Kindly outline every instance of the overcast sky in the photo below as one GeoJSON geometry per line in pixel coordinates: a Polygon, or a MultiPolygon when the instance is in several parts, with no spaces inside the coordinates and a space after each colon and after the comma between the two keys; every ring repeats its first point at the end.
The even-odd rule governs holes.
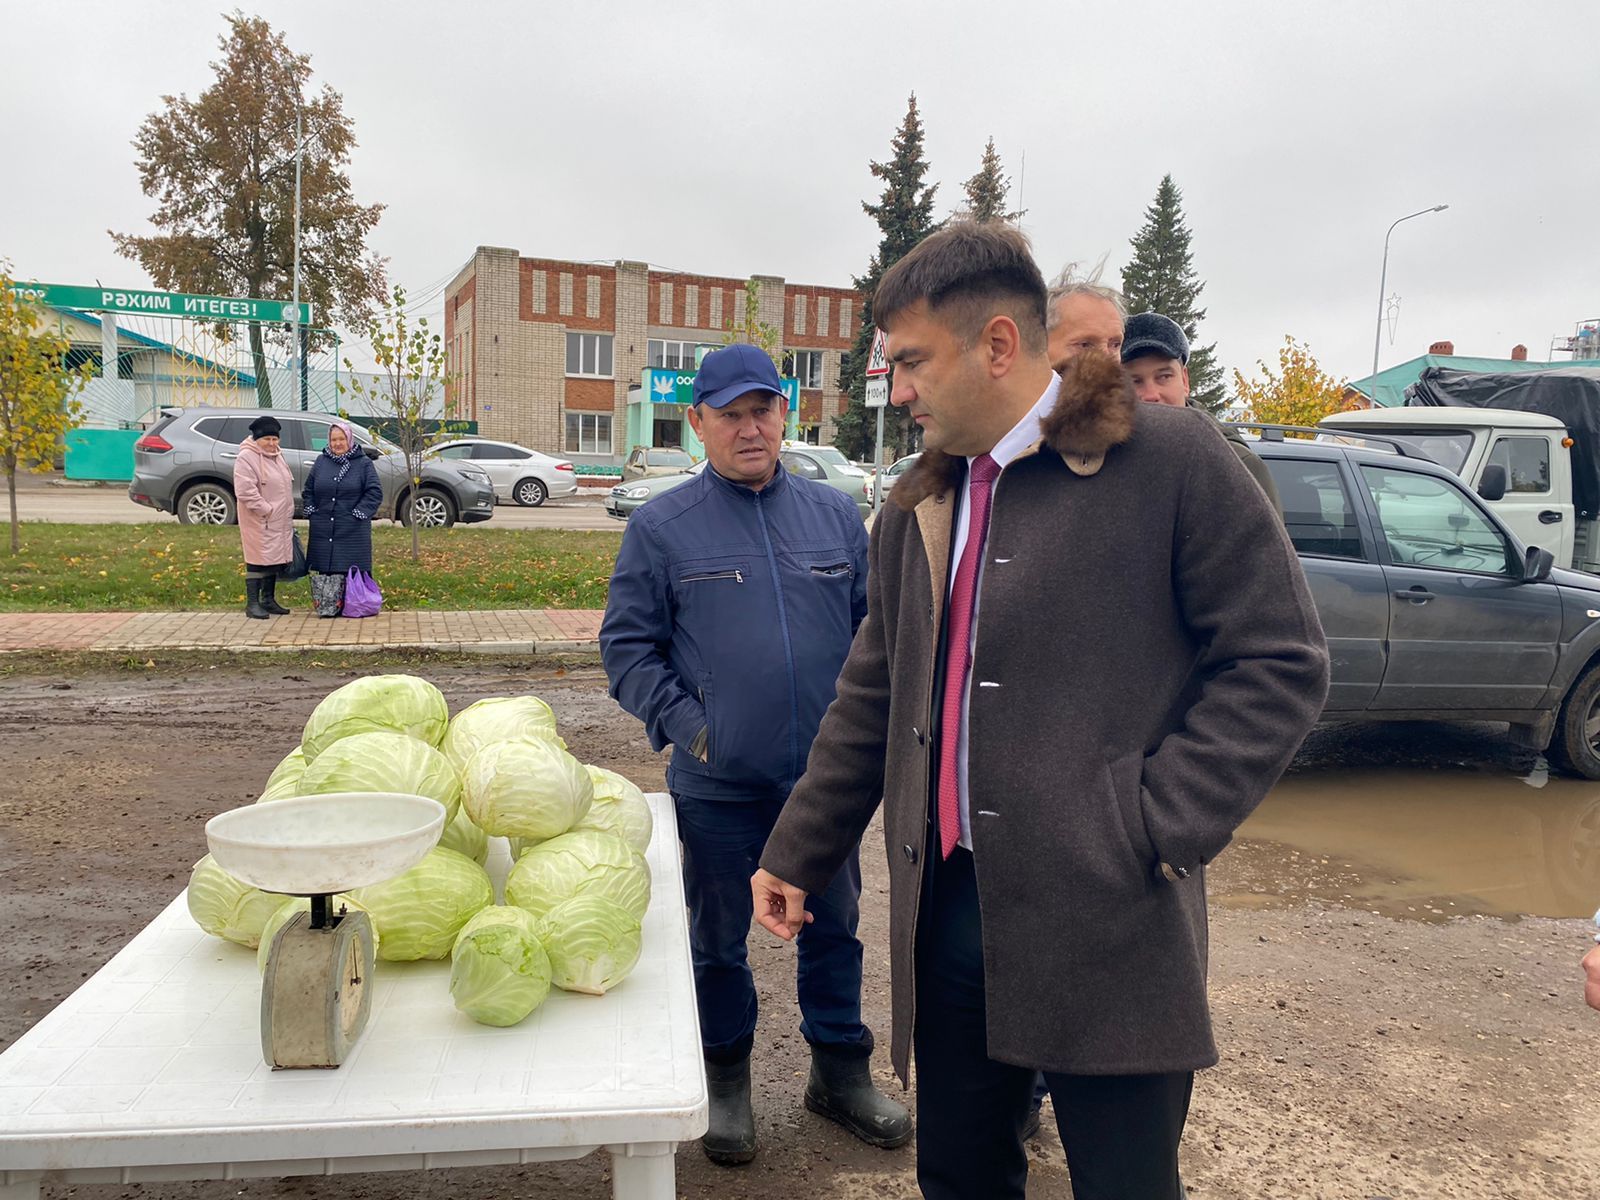
{"type": "MultiPolygon", "coordinates": [[[[264,0],[244,9],[265,16],[344,98],[360,143],[350,169],[357,198],[388,205],[372,243],[415,296],[433,293],[483,243],[570,260],[636,259],[687,271],[843,285],[864,268],[879,236],[859,202],[877,198],[867,161],[887,158],[910,91],[918,94],[941,216],[955,206],[990,134],[1004,158],[1043,269],[1109,254],[1112,283],[1164,172],[1181,186],[1209,314],[1200,331],[1228,368],[1273,359],[1285,333],[1308,342],[1327,370],[1354,379],[1370,369],[1384,233],[1393,219],[1440,202],[1451,208],[1400,225],[1392,239],[1387,291],[1401,297],[1393,344],[1384,330],[1383,364],[1402,361],[1449,337],[1459,353],[1503,357],[1520,341],[1537,360],[1579,320],[1600,316],[1600,156],[1594,152],[1600,95],[1594,4],[1492,0],[1150,2],[1145,4],[855,3],[442,3],[264,0]]],[[[223,5],[175,2],[12,4],[0,8],[7,62],[0,136],[0,250],[23,279],[150,286],[137,265],[116,255],[105,230],[143,231],[152,204],[140,193],[130,140],[164,93],[195,95],[211,82],[223,5]]]]}

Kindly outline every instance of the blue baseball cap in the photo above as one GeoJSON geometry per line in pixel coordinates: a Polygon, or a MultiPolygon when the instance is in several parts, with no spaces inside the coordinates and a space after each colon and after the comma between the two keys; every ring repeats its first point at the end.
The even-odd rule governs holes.
{"type": "Polygon", "coordinates": [[[747,343],[735,343],[705,354],[693,381],[693,403],[718,410],[751,391],[764,391],[782,398],[784,394],[780,377],[770,357],[758,347],[747,343]]]}

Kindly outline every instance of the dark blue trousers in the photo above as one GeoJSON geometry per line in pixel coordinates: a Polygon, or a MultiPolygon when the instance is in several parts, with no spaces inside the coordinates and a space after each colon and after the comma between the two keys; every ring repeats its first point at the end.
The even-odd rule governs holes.
{"type": "MultiPolygon", "coordinates": [[[[691,948],[703,1047],[708,1061],[736,1062],[751,1053],[757,1020],[757,997],[745,947],[754,915],[750,879],[759,866],[760,855],[782,808],[782,801],[715,801],[674,794],[683,858],[685,891],[690,914],[691,948]]],[[[863,950],[856,934],[861,885],[858,852],[854,852],[824,893],[808,897],[806,908],[815,918],[798,935],[797,987],[802,1034],[810,1045],[840,1052],[870,1054],[874,1042],[860,1015],[863,950]]]]}

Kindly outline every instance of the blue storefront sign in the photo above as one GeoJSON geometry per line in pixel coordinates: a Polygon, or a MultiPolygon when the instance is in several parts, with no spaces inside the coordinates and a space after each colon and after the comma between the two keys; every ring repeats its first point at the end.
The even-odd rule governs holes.
{"type": "MultiPolygon", "coordinates": [[[[679,445],[698,457],[704,451],[683,414],[693,402],[693,384],[695,372],[647,367],[641,374],[641,384],[628,408],[628,446],[661,444],[656,439],[657,425],[665,419],[679,423],[679,445]]],[[[799,386],[797,379],[783,378],[782,383],[787,404],[786,438],[798,436],[799,386]]]]}

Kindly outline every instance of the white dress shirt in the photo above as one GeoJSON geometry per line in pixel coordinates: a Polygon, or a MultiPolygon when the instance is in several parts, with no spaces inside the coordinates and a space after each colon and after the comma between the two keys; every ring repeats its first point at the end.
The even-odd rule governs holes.
{"type": "MultiPolygon", "coordinates": [[[[1038,401],[1007,434],[1003,436],[989,453],[1002,472],[1016,457],[1042,437],[1042,422],[1055,406],[1060,384],[1059,376],[1052,373],[1051,381],[1038,401]]],[[[968,714],[973,677],[969,670],[961,705],[961,718],[957,746],[958,807],[960,831],[958,844],[970,851],[972,847],[968,781],[968,714]]],[[[968,536],[971,507],[967,493],[972,461],[970,456],[967,460],[967,478],[962,481],[962,501],[953,535],[947,583],[947,606],[968,536]]],[[[980,558],[975,581],[972,614],[969,630],[969,652],[976,643],[979,601],[984,563],[980,558]]],[[[1000,481],[998,476],[993,487],[997,489],[1000,481]]]]}

